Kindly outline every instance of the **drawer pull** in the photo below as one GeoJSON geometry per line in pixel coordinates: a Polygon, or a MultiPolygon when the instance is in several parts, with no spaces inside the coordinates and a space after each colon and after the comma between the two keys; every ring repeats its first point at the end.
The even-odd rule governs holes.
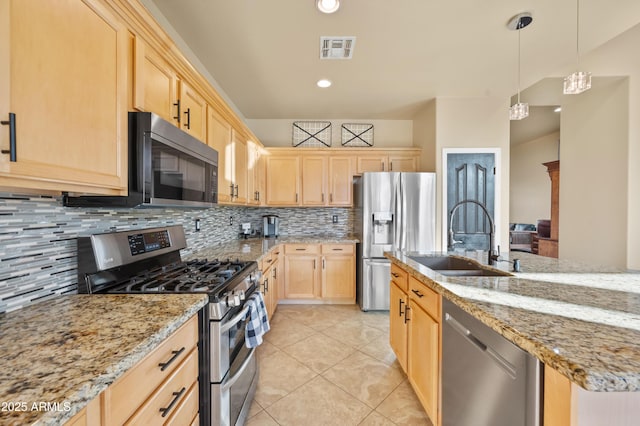
{"type": "Polygon", "coordinates": [[[183,347],[181,349],[176,351],[172,351],[173,356],[166,362],[164,363],[159,363],[158,366],[161,367],[161,371],[165,371],[185,350],[187,348],[183,347]]]}
{"type": "Polygon", "coordinates": [[[306,251],[306,248],[297,248],[294,250],[299,251],[306,251]]]}
{"type": "Polygon", "coordinates": [[[334,248],[331,250],[336,251],[343,251],[343,249],[341,248],[334,248]]]}
{"type": "Polygon", "coordinates": [[[10,143],[9,150],[2,150],[1,153],[10,155],[10,162],[17,162],[16,150],[17,152],[16,141],[16,118],[15,113],[9,113],[9,119],[5,121],[5,120],[0,121],[0,124],[9,126],[9,137],[10,143]]]}
{"type": "Polygon", "coordinates": [[[404,302],[402,299],[399,299],[399,316],[403,316],[404,312],[403,311],[402,306],[404,302]]]}
{"type": "Polygon", "coordinates": [[[399,278],[400,276],[400,275],[394,272],[392,272],[391,275],[396,278],[399,278]]]}
{"type": "Polygon", "coordinates": [[[412,292],[418,296],[420,298],[421,298],[425,295],[421,293],[419,293],[421,292],[415,289],[412,289],[412,292]]]}
{"type": "Polygon", "coordinates": [[[162,414],[162,418],[166,417],[174,406],[182,396],[186,390],[186,387],[182,387],[182,389],[178,392],[173,392],[172,394],[174,397],[172,401],[170,403],[166,408],[160,408],[159,410],[162,414]]]}
{"type": "Polygon", "coordinates": [[[409,306],[405,306],[404,319],[404,324],[411,320],[410,319],[408,316],[408,314],[411,309],[409,306]]]}

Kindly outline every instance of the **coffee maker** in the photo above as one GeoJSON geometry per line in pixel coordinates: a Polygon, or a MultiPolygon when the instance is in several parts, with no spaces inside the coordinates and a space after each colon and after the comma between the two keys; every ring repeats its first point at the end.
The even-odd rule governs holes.
{"type": "Polygon", "coordinates": [[[263,238],[270,238],[272,237],[277,238],[279,234],[279,216],[275,215],[263,215],[263,238]]]}

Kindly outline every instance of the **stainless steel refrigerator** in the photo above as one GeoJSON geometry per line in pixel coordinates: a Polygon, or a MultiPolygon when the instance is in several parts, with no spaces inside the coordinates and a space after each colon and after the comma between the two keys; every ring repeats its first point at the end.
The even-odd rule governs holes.
{"type": "Polygon", "coordinates": [[[398,250],[413,252],[435,251],[435,198],[436,190],[435,173],[366,172],[360,177],[354,178],[354,206],[356,210],[355,232],[360,241],[357,247],[357,300],[362,311],[389,309],[389,297],[390,261],[384,257],[384,252],[398,250]]]}

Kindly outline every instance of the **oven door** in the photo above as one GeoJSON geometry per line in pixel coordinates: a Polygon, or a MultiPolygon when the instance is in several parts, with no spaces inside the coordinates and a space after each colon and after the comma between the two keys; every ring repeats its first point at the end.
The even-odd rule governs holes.
{"type": "Polygon", "coordinates": [[[255,348],[250,349],[245,346],[240,352],[232,364],[229,373],[221,384],[212,383],[211,388],[212,424],[224,426],[232,426],[244,424],[254,396],[258,377],[258,367],[255,352],[255,348]]]}
{"type": "Polygon", "coordinates": [[[234,363],[234,359],[239,356],[245,346],[245,330],[249,320],[248,314],[249,310],[248,306],[235,308],[231,311],[220,321],[210,321],[210,328],[211,378],[211,383],[218,383],[222,382],[229,372],[230,366],[234,363]]]}

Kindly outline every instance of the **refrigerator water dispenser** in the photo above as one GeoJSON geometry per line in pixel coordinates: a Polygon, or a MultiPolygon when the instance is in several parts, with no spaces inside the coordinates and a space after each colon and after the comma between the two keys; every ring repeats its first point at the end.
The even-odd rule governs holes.
{"type": "Polygon", "coordinates": [[[373,224],[373,244],[380,245],[390,245],[393,241],[393,212],[374,212],[372,216],[373,224]]]}

